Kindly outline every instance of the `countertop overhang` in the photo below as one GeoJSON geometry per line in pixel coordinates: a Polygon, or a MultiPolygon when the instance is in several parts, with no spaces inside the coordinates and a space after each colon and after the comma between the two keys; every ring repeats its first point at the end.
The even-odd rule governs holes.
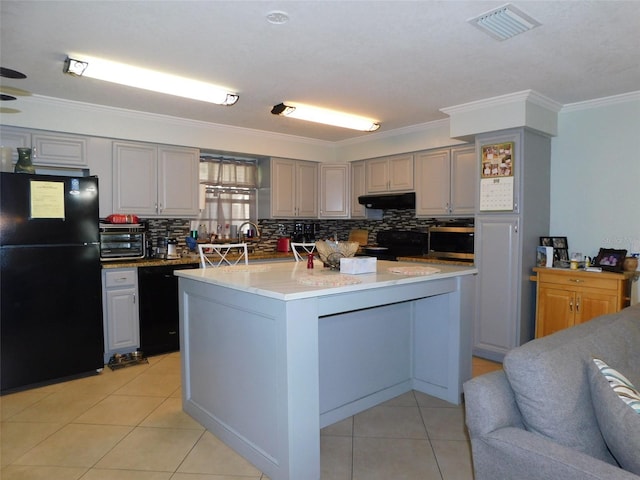
{"type": "Polygon", "coordinates": [[[308,269],[305,262],[280,262],[200,269],[179,270],[174,273],[179,277],[286,301],[300,299],[325,296],[391,286],[415,284],[435,280],[477,274],[477,268],[466,266],[442,264],[435,266],[439,271],[431,274],[402,274],[390,272],[389,268],[407,267],[407,272],[420,267],[414,262],[377,261],[377,271],[373,273],[350,275],[323,267],[321,263],[316,260],[314,269],[308,269]]]}

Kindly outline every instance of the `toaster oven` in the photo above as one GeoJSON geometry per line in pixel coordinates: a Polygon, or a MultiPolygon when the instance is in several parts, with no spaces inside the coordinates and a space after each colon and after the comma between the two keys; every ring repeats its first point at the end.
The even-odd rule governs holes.
{"type": "Polygon", "coordinates": [[[101,223],[99,231],[100,243],[100,259],[103,261],[110,261],[145,258],[146,239],[145,228],[139,224],[107,224],[101,223]]]}

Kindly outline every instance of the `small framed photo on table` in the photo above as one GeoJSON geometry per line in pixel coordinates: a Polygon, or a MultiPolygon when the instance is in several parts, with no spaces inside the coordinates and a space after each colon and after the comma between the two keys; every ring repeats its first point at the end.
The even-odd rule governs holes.
{"type": "Polygon", "coordinates": [[[628,250],[620,249],[610,249],[600,248],[598,255],[595,260],[594,264],[604,270],[614,272],[622,272],[623,268],[623,264],[628,250]]]}
{"type": "Polygon", "coordinates": [[[553,247],[553,267],[565,268],[569,266],[568,242],[567,237],[540,237],[540,245],[542,246],[553,247]]]}

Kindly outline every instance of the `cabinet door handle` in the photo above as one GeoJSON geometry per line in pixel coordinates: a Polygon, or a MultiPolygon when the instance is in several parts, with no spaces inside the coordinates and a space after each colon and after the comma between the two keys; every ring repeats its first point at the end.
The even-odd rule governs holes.
{"type": "Polygon", "coordinates": [[[569,308],[570,312],[573,312],[573,300],[571,300],[569,304],[569,308]]]}
{"type": "Polygon", "coordinates": [[[177,331],[169,331],[168,333],[171,335],[176,335],[177,333],[177,331]]]}

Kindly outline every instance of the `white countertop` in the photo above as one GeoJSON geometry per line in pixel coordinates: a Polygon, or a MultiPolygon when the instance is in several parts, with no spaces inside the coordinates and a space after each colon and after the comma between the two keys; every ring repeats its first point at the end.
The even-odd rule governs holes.
{"type": "Polygon", "coordinates": [[[175,272],[177,276],[210,284],[226,287],[282,300],[290,300],[330,295],[395,285],[416,283],[460,276],[477,274],[477,268],[466,266],[439,264],[426,265],[408,262],[377,261],[377,273],[350,275],[323,267],[321,262],[315,260],[313,269],[307,269],[307,262],[276,262],[264,264],[254,264],[190,270],[179,270],[175,272]],[[394,273],[388,269],[398,270],[403,273],[394,273]],[[430,272],[430,268],[436,268],[439,272],[430,272]]]}

